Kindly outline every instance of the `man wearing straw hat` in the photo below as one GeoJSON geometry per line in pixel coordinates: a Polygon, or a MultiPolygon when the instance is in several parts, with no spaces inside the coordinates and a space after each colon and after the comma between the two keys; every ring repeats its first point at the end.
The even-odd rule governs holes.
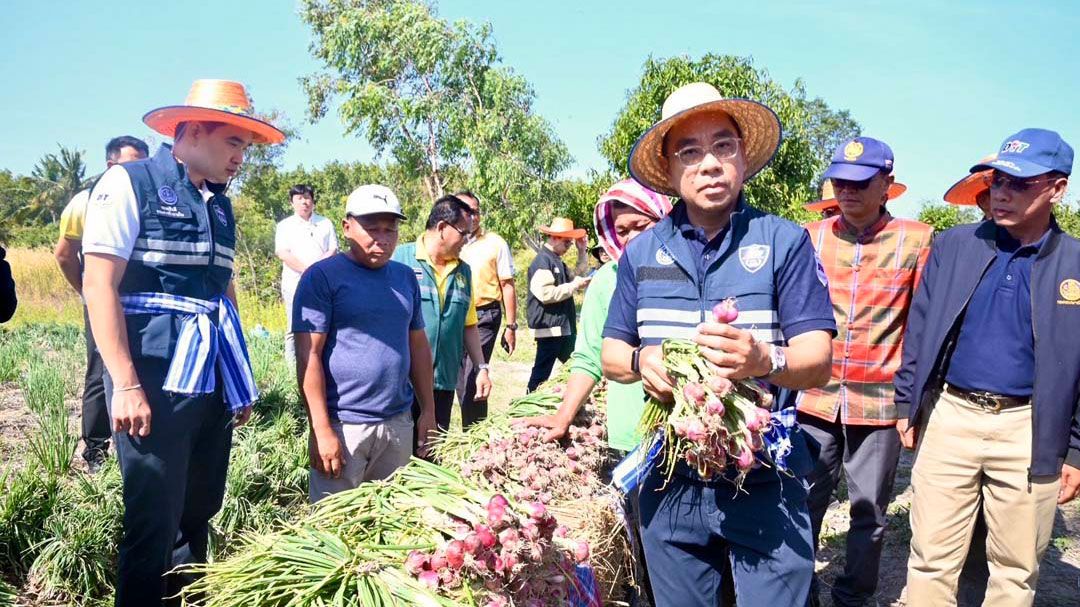
{"type": "Polygon", "coordinates": [[[142,120],[154,130],[175,140],[173,146],[165,145],[151,158],[109,168],[91,192],[82,246],[85,257],[84,290],[91,325],[107,371],[106,388],[116,448],[123,477],[125,510],[119,554],[116,605],[155,606],[190,582],[189,575],[165,574],[177,566],[206,561],[209,521],[220,508],[225,487],[232,428],[247,421],[257,394],[237,309],[232,279],[237,232],[231,203],[224,193],[227,182],[235,176],[250,145],[283,142],[283,132],[254,117],[252,105],[242,83],[217,80],[196,80],[184,104],[153,109],[142,120]]]}
{"type": "MultiPolygon", "coordinates": [[[[876,593],[887,512],[899,459],[900,443],[895,428],[897,416],[893,396],[893,376],[900,363],[901,341],[912,297],[929,253],[933,228],[917,221],[892,217],[885,207],[892,191],[904,191],[893,179],[894,154],[886,143],[869,137],[857,137],[839,145],[824,176],[835,193],[841,214],[806,226],[827,275],[838,331],[833,347],[832,379],[827,386],[801,392],[798,398],[798,423],[821,447],[811,482],[808,502],[816,545],[825,514],[842,473],[846,476],[850,511],[844,570],[831,587],[832,604],[839,606],[862,606],[876,593]]],[[[818,604],[818,591],[814,588],[811,604],[818,604]]]]}
{"type": "Polygon", "coordinates": [[[549,378],[556,359],[564,363],[570,358],[574,348],[576,331],[576,311],[573,297],[574,293],[588,285],[589,279],[584,276],[588,266],[586,251],[586,230],[574,227],[572,220],[565,218],[554,218],[549,226],[538,229],[548,237],[536,257],[531,263],[528,272],[527,320],[536,340],[536,355],[527,388],[530,393],[549,378]],[[573,243],[577,246],[577,266],[573,275],[561,258],[569,251],[573,243]]]}
{"type": "Polygon", "coordinates": [[[651,397],[671,402],[673,382],[664,369],[660,344],[667,338],[694,339],[717,372],[733,380],[760,377],[772,384],[776,398],[772,429],[764,447],[770,462],[751,471],[741,492],[725,478],[707,482],[686,466],[679,466],[666,486],[663,473],[649,461],[616,478],[621,487],[637,491],[644,548],[657,607],[718,604],[725,580],[724,565],[729,562],[740,604],[804,605],[808,597],[814,561],[805,477],[814,465],[804,436],[797,426],[791,391],[821,386],[828,382],[835,325],[824,273],[804,228],[752,208],[743,197],[743,183],[767,165],[779,146],[781,129],[774,111],[755,101],[723,98],[709,83],[693,83],[675,90],[664,103],[660,121],[642,135],[631,154],[630,170],[635,179],[654,191],[681,198],[668,216],[628,245],[620,261],[602,345],[603,373],[622,384],[640,380],[651,397]],[[711,308],[727,298],[736,298],[740,316],[729,325],[712,321],[711,308]]]}
{"type": "MultiPolygon", "coordinates": [[[[990,219],[990,190],[988,182],[992,174],[992,170],[973,171],[956,182],[946,192],[943,198],[946,202],[959,206],[977,206],[982,213],[982,220],[990,219]]],[[[985,165],[996,159],[997,154],[992,154],[980,160],[979,165],[985,165]]]]}

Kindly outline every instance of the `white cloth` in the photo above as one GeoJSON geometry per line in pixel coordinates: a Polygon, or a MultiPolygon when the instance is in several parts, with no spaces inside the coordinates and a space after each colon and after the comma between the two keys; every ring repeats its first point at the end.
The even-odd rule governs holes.
{"type": "MultiPolygon", "coordinates": [[[[313,213],[310,220],[306,221],[294,214],[277,223],[275,234],[275,253],[279,254],[284,251],[288,251],[307,266],[338,250],[337,238],[332,222],[324,217],[313,213]]],[[[283,263],[281,285],[283,298],[288,308],[301,275],[283,263]]]]}
{"type": "MultiPolygon", "coordinates": [[[[141,224],[138,203],[129,175],[123,167],[117,165],[107,170],[97,183],[90,194],[90,199],[87,209],[82,244],[83,253],[99,253],[117,256],[126,260],[130,258],[140,231],[141,224]]],[[[200,191],[204,201],[208,201],[213,195],[204,183],[200,191]]]]}

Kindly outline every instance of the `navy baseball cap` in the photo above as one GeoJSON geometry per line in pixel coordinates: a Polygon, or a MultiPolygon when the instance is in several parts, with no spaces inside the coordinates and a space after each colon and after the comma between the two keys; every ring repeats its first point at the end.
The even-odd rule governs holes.
{"type": "Polygon", "coordinates": [[[1073,148],[1063,140],[1057,132],[1045,129],[1029,128],[1021,131],[1007,138],[1003,143],[995,160],[973,166],[971,172],[994,169],[1015,177],[1032,177],[1055,171],[1070,175],[1072,167],[1074,154],[1073,148]]]}
{"type": "Polygon", "coordinates": [[[830,165],[824,173],[824,179],[838,179],[852,181],[864,181],[870,179],[879,172],[891,173],[893,169],[894,157],[891,148],[883,142],[869,137],[857,137],[839,146],[834,154],[830,165]]]}

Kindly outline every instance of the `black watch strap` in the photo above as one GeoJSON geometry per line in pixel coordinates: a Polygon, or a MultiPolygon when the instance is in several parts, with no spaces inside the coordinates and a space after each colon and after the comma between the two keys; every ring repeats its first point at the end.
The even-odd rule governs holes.
{"type": "Polygon", "coordinates": [[[640,376],[640,355],[642,350],[644,346],[639,346],[633,350],[631,361],[631,371],[636,374],[640,376]]]}

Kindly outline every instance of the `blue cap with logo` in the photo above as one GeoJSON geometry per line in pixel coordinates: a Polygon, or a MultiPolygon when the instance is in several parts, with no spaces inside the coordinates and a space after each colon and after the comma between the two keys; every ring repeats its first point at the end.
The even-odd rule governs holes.
{"type": "Polygon", "coordinates": [[[840,145],[835,152],[830,165],[823,175],[825,179],[838,179],[852,181],[865,181],[872,178],[879,172],[891,173],[893,169],[894,157],[891,148],[883,142],[869,137],[857,137],[840,145]]]}
{"type": "Polygon", "coordinates": [[[1003,142],[995,160],[973,166],[971,172],[994,169],[1015,177],[1032,177],[1055,171],[1070,175],[1072,167],[1074,154],[1073,148],[1063,140],[1057,132],[1045,129],[1027,128],[1009,137],[1003,142]]]}

